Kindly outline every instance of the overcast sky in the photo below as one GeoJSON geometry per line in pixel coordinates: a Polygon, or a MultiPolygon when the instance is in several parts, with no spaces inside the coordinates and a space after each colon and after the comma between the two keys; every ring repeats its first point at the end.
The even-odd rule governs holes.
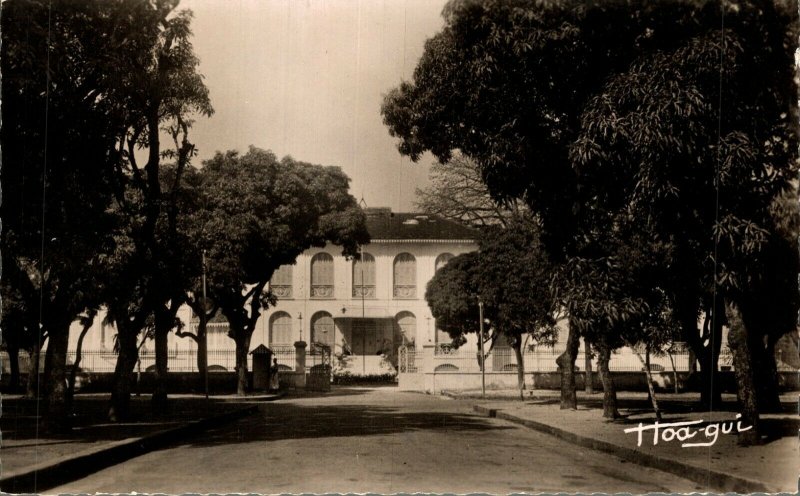
{"type": "Polygon", "coordinates": [[[209,119],[198,118],[191,135],[199,150],[198,162],[211,157],[218,150],[236,149],[244,152],[250,144],[273,151],[280,157],[287,155],[312,163],[341,166],[351,179],[351,192],[358,200],[363,196],[368,206],[388,206],[397,211],[412,210],[415,186],[425,185],[432,157],[425,157],[415,165],[396,151],[396,140],[390,137],[379,113],[383,95],[405,79],[410,79],[426,40],[442,28],[442,0],[182,0],[180,6],[194,11],[193,41],[216,113],[209,119]]]}

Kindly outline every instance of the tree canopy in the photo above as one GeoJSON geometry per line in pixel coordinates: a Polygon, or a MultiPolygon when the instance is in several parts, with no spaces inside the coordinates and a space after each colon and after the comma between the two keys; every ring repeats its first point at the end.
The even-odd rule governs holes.
{"type": "Polygon", "coordinates": [[[483,303],[485,319],[492,330],[494,339],[502,334],[517,352],[518,369],[521,391],[525,375],[520,348],[526,335],[538,343],[552,343],[556,336],[556,316],[559,310],[550,285],[553,269],[540,243],[537,223],[525,217],[509,221],[508,227],[494,226],[486,229],[481,237],[479,251],[463,254],[453,258],[437,272],[428,284],[425,296],[438,327],[449,334],[457,344],[465,341],[467,333],[477,332],[479,328],[479,302],[483,303]]]}
{"type": "MultiPolygon", "coordinates": [[[[554,261],[572,267],[585,261],[596,266],[583,272],[605,279],[623,277],[612,286],[625,287],[626,271],[596,271],[625,263],[619,248],[641,243],[623,236],[643,237],[644,244],[668,246],[658,282],[684,329],[684,339],[704,354],[697,326],[698,311],[718,289],[720,297],[743,312],[758,312],[756,287],[781,277],[766,265],[766,255],[779,246],[772,214],[774,202],[793,189],[791,182],[797,171],[797,95],[792,55],[798,19],[793,7],[779,0],[738,3],[686,1],[620,2],[453,0],[444,9],[445,28],[428,41],[412,78],[387,94],[382,111],[390,133],[400,139],[398,150],[416,160],[427,150],[447,162],[457,149],[478,163],[483,179],[495,199],[522,198],[541,222],[543,243],[554,261]]],[[[572,303],[601,309],[600,321],[625,313],[625,298],[602,299],[572,303]]],[[[783,315],[796,311],[796,290],[779,297],[783,315]]],[[[762,331],[752,327],[758,319],[743,319],[751,324],[750,347],[755,350],[762,331]]],[[[559,278],[579,286],[566,288],[567,293],[581,294],[581,278],[559,278]]]]}
{"type": "Polygon", "coordinates": [[[237,368],[240,373],[239,391],[243,394],[246,383],[246,358],[252,333],[262,308],[274,301],[274,296],[264,290],[273,274],[281,265],[293,264],[298,255],[312,246],[321,247],[328,243],[341,246],[345,255],[355,255],[359,245],[368,242],[364,213],[349,192],[349,178],[337,167],[326,167],[297,161],[288,156],[279,161],[272,152],[252,147],[243,156],[234,151],[219,153],[203,164],[196,188],[200,197],[199,204],[191,223],[192,235],[200,249],[205,249],[208,257],[208,277],[210,294],[230,324],[231,336],[237,345],[237,368]]]}

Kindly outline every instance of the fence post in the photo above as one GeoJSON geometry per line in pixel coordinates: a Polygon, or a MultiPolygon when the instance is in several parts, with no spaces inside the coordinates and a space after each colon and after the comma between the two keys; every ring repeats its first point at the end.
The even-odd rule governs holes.
{"type": "Polygon", "coordinates": [[[295,372],[297,376],[297,387],[305,387],[306,383],[306,351],[307,343],[303,341],[298,341],[294,343],[295,349],[295,372]]]}
{"type": "Polygon", "coordinates": [[[415,356],[416,363],[418,368],[417,371],[423,374],[423,379],[424,389],[429,392],[433,393],[435,386],[434,382],[435,378],[434,370],[435,366],[434,361],[435,345],[431,344],[427,344],[422,346],[422,351],[421,361],[415,356]]]}

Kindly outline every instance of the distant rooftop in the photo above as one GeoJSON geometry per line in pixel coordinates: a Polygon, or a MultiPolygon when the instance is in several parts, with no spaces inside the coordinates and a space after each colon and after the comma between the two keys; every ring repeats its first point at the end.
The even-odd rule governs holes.
{"type": "Polygon", "coordinates": [[[410,240],[431,241],[435,240],[444,241],[475,241],[478,237],[478,231],[457,222],[445,219],[438,216],[419,213],[394,213],[387,207],[379,208],[365,208],[367,219],[367,229],[373,241],[393,241],[410,240]]]}

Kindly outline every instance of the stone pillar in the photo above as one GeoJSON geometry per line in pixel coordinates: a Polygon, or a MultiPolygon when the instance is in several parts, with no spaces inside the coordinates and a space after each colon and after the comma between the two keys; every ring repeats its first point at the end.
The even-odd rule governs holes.
{"type": "Polygon", "coordinates": [[[305,387],[306,383],[306,353],[307,343],[303,341],[298,341],[294,343],[296,351],[296,361],[295,365],[296,385],[298,387],[305,387]]]}
{"type": "Polygon", "coordinates": [[[305,373],[306,369],[306,353],[307,343],[303,341],[298,341],[294,343],[296,351],[296,358],[295,371],[299,373],[305,373]]]}
{"type": "Polygon", "coordinates": [[[435,394],[435,377],[433,373],[435,366],[434,355],[435,345],[431,344],[429,345],[423,345],[421,349],[417,348],[417,352],[416,361],[418,373],[422,373],[423,377],[424,390],[429,393],[435,394]]]}

